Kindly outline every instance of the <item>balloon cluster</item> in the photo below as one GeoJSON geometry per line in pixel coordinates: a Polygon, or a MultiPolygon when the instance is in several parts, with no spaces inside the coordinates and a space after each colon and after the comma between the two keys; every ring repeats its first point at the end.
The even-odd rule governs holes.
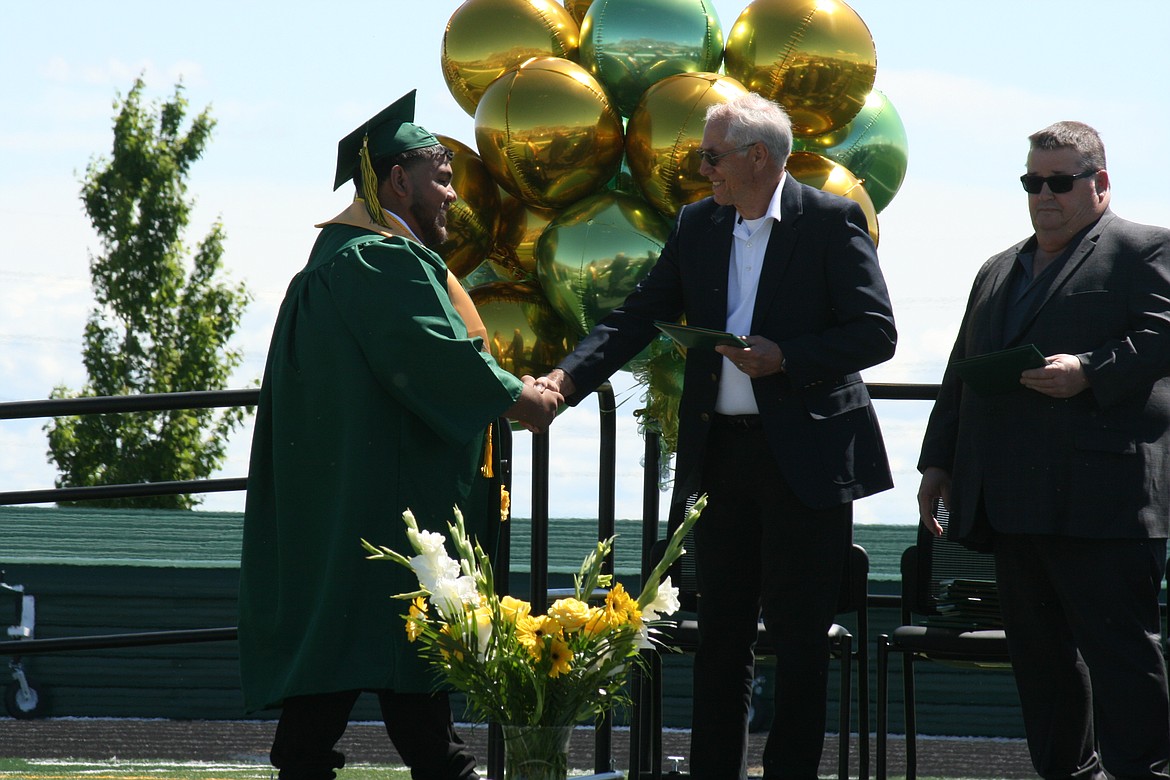
{"type": "MultiPolygon", "coordinates": [[[[905,130],[888,97],[875,89],[876,51],[867,26],[851,8],[839,0],[754,0],[742,11],[726,39],[710,0],[513,0],[466,0],[450,17],[443,36],[441,59],[444,78],[457,103],[474,119],[475,151],[447,136],[440,139],[456,150],[453,182],[459,197],[448,217],[449,239],[439,252],[470,292],[488,329],[491,353],[510,372],[538,374],[550,369],[647,274],[656,261],[679,209],[710,194],[709,182],[698,173],[698,151],[707,107],[751,90],[787,108],[796,135],[787,170],[799,181],[858,201],[868,220],[872,238],[878,240],[877,214],[894,198],[908,164],[905,130]]],[[[681,387],[681,357],[664,343],[654,345],[629,369],[651,390],[649,416],[661,421],[681,387]]]]}

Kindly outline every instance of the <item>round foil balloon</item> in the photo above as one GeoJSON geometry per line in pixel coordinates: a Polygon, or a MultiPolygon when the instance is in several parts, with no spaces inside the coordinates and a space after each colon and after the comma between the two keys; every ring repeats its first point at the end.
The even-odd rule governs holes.
{"type": "Polygon", "coordinates": [[[547,56],[575,58],[578,47],[579,24],[566,9],[548,0],[467,0],[450,17],[443,36],[441,58],[443,76],[454,99],[470,115],[474,115],[477,103],[487,87],[506,71],[533,57],[547,56]]]}
{"type": "Polygon", "coordinates": [[[439,141],[456,153],[452,161],[452,183],[458,198],[448,209],[447,220],[448,239],[436,250],[457,278],[463,278],[481,264],[488,255],[494,243],[500,208],[499,189],[477,153],[457,140],[438,134],[439,141]]]}
{"type": "Polygon", "coordinates": [[[625,299],[656,262],[670,232],[670,224],[643,200],[634,196],[610,191],[583,200],[566,209],[552,221],[539,238],[536,248],[538,278],[548,300],[554,309],[579,335],[583,335],[625,299]]]}
{"type": "Polygon", "coordinates": [[[711,0],[593,0],[581,24],[579,61],[608,89],[618,111],[624,116],[630,115],[644,91],[655,82],[670,75],[686,72],[712,72],[718,70],[723,54],[723,33],[711,0]]]}
{"type": "Polygon", "coordinates": [[[623,147],[622,120],[612,108],[600,84],[580,66],[565,59],[545,57],[530,60],[494,81],[483,94],[475,114],[475,136],[480,155],[498,183],[508,192],[531,205],[547,208],[561,208],[597,191],[619,171],[623,147]]]}
{"type": "Polygon", "coordinates": [[[496,361],[506,370],[518,377],[525,375],[539,376],[548,372],[575,346],[577,338],[553,310],[538,287],[529,284],[509,282],[495,282],[472,288],[469,293],[488,332],[488,347],[496,361]]]}
{"type": "Polygon", "coordinates": [[[699,159],[696,153],[701,143],[707,107],[746,93],[745,87],[732,78],[711,73],[688,73],[667,77],[648,88],[627,124],[626,151],[631,172],[645,198],[664,215],[673,218],[682,206],[708,196],[711,191],[709,181],[699,173],[699,159]]]}
{"type": "Polygon", "coordinates": [[[512,196],[505,193],[501,199],[500,216],[495,242],[488,259],[500,278],[535,282],[537,273],[536,269],[535,246],[539,236],[557,214],[558,210],[535,208],[512,196]]]}
{"type": "Polygon", "coordinates": [[[589,7],[593,0],[564,0],[564,5],[566,9],[573,18],[580,25],[589,7]]]}
{"type": "Polygon", "coordinates": [[[840,164],[818,154],[807,152],[794,152],[790,156],[786,165],[788,172],[803,183],[821,190],[851,199],[860,205],[868,223],[868,231],[876,246],[879,236],[877,213],[872,201],[859,179],[840,164]]]}
{"type": "Polygon", "coordinates": [[[841,0],[755,0],[741,13],[728,37],[725,55],[725,71],[749,89],[782,105],[790,115],[795,133],[802,135],[819,135],[845,125],[859,112],[874,83],[876,71],[876,51],[871,34],[862,19],[841,0]]]}
{"type": "Polygon", "coordinates": [[[908,145],[904,124],[886,95],[875,89],[867,98],[864,106],[856,117],[843,128],[824,135],[807,138],[796,137],[794,149],[819,153],[841,164],[861,180],[878,214],[891,202],[904,180],[908,163],[908,145]]]}

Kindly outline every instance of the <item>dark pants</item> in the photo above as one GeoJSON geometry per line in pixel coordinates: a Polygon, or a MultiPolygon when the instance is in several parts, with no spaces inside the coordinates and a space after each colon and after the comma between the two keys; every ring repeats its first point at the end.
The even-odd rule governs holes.
{"type": "Polygon", "coordinates": [[[824,741],[829,650],[827,632],[832,625],[852,537],[850,504],[816,511],[800,503],[781,476],[760,429],[740,431],[717,426],[712,429],[701,490],[710,500],[696,527],[699,644],[694,665],[691,772],[695,780],[733,780],[746,777],[747,724],[754,668],[754,645],[761,611],[777,655],[776,713],[763,756],[765,778],[816,779],[824,741]]]}
{"type": "Polygon", "coordinates": [[[1081,539],[1065,537],[998,534],[995,543],[998,583],[1007,636],[1032,760],[1041,777],[1104,780],[1103,768],[1117,778],[1166,778],[1170,758],[1170,714],[1165,663],[1162,654],[1158,596],[1166,562],[1166,540],[1081,539]]]}
{"type": "MultiPolygon", "coordinates": [[[[417,780],[470,780],[477,777],[474,759],[455,732],[447,695],[383,692],[378,696],[386,730],[399,755],[411,770],[411,776],[417,780]]],[[[282,780],[334,780],[334,769],[345,765],[344,755],[333,749],[345,730],[359,691],[346,691],[334,693],[291,697],[284,702],[270,757],[282,780]]]]}

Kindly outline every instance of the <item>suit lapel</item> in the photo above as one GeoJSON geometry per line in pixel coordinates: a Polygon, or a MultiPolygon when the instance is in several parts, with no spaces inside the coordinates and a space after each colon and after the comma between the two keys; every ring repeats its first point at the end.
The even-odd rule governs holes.
{"type": "Polygon", "coordinates": [[[733,230],[736,212],[733,207],[725,206],[717,209],[711,213],[709,229],[701,238],[701,251],[691,254],[697,260],[694,277],[699,281],[701,293],[696,299],[703,305],[694,309],[696,315],[694,324],[709,323],[702,327],[724,328],[727,320],[727,290],[733,230]]]}
{"type": "Polygon", "coordinates": [[[989,282],[987,297],[990,322],[990,349],[999,349],[1005,346],[1006,337],[1005,330],[1007,312],[1009,304],[1010,292],[1007,281],[1015,264],[1022,245],[1006,255],[1005,262],[1000,263],[989,282]]]}
{"type": "Polygon", "coordinates": [[[797,235],[797,227],[803,211],[803,205],[799,182],[789,174],[785,179],[781,196],[781,220],[773,225],[766,250],[755,301],[753,314],[752,333],[762,331],[762,319],[767,312],[773,310],[773,300],[779,293],[783,278],[791,262],[797,235]]]}
{"type": "Polygon", "coordinates": [[[1086,262],[1092,253],[1103,230],[1113,218],[1112,212],[1106,212],[1081,240],[1067,260],[1059,270],[1046,291],[1043,299],[1026,320],[1021,325],[1020,331],[1021,337],[1026,334],[1034,322],[1044,311],[1048,303],[1068,281],[1086,262]]]}

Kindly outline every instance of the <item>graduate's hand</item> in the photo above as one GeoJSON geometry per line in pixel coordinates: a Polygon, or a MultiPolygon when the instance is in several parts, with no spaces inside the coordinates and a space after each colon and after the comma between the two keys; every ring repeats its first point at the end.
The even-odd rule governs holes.
{"type": "Polygon", "coordinates": [[[935,515],[936,500],[941,499],[944,505],[949,506],[951,481],[950,474],[944,469],[937,467],[928,467],[924,471],[917,497],[919,509],[920,523],[931,533],[937,537],[942,535],[943,530],[935,515]]]}
{"type": "Polygon", "coordinates": [[[535,433],[544,433],[551,424],[559,407],[563,402],[563,396],[558,392],[549,388],[538,388],[535,379],[529,375],[521,376],[524,386],[521,395],[504,416],[519,423],[528,430],[535,433]]]}
{"type": "Polygon", "coordinates": [[[537,388],[541,390],[551,390],[564,396],[573,394],[575,386],[571,377],[559,368],[555,368],[546,375],[535,380],[537,388]]]}

